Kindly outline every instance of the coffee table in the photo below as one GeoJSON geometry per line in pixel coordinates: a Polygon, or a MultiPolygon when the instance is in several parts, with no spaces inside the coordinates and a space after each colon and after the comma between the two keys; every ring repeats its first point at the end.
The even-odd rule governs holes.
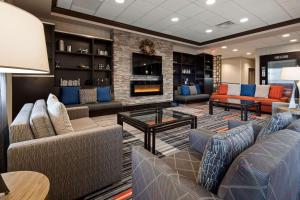
{"type": "Polygon", "coordinates": [[[187,125],[191,125],[192,130],[197,128],[197,117],[193,115],[187,114],[181,112],[169,110],[162,108],[154,108],[152,109],[148,109],[118,113],[117,120],[118,124],[123,126],[123,123],[126,123],[144,132],[144,148],[150,151],[155,155],[155,141],[156,133],[161,132],[172,129],[187,125]],[[151,145],[151,135],[152,137],[152,148],[151,145]]]}
{"type": "Polygon", "coordinates": [[[257,116],[261,116],[261,102],[257,101],[252,101],[235,99],[225,98],[223,99],[210,99],[209,104],[209,114],[212,115],[213,113],[213,106],[223,106],[225,107],[225,111],[230,111],[228,110],[232,107],[235,108],[239,108],[241,111],[241,120],[243,121],[247,121],[248,119],[248,113],[249,109],[255,109],[256,113],[257,116]]]}

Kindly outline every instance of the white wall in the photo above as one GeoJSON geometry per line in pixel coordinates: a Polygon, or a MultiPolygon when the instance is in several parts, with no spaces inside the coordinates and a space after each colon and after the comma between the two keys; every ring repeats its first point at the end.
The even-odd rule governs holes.
{"type": "Polygon", "coordinates": [[[255,66],[256,72],[255,70],[256,75],[256,79],[255,80],[256,84],[259,84],[259,78],[260,60],[260,56],[265,55],[275,54],[282,53],[291,52],[300,51],[300,43],[293,43],[295,44],[284,45],[267,48],[257,49],[255,53],[255,66]]]}

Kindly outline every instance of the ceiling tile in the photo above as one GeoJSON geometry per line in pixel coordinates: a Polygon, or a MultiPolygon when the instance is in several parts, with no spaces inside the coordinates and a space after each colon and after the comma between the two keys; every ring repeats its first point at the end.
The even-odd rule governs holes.
{"type": "Polygon", "coordinates": [[[287,9],[286,10],[289,14],[291,16],[294,18],[299,18],[300,16],[300,1],[298,0],[282,0],[278,2],[280,3],[280,4],[283,8],[287,9]]]}
{"type": "Polygon", "coordinates": [[[96,16],[113,20],[116,17],[121,14],[123,10],[125,10],[130,4],[134,2],[134,0],[126,0],[124,4],[119,4],[112,0],[105,0],[99,8],[95,15],[96,16]]]}
{"type": "Polygon", "coordinates": [[[57,6],[62,8],[69,9],[70,9],[72,2],[72,0],[57,0],[57,6]]]}
{"type": "Polygon", "coordinates": [[[189,0],[166,0],[165,2],[160,5],[163,8],[174,11],[177,11],[189,5],[190,3],[191,5],[191,1],[189,0]]]}
{"type": "Polygon", "coordinates": [[[71,7],[71,10],[82,13],[90,15],[93,15],[95,12],[95,10],[91,10],[86,8],[80,7],[73,4],[71,7]]]}
{"type": "Polygon", "coordinates": [[[204,12],[199,14],[191,18],[191,20],[198,21],[206,24],[210,26],[214,26],[220,23],[222,23],[226,21],[227,21],[227,19],[220,16],[210,11],[206,11],[204,12]]]}
{"type": "Polygon", "coordinates": [[[190,4],[187,6],[183,8],[178,10],[177,13],[181,14],[182,15],[187,17],[191,17],[196,15],[204,11],[205,9],[200,7],[200,6],[197,5],[193,3],[191,4],[190,4]]]}
{"type": "Polygon", "coordinates": [[[77,9],[81,9],[80,8],[93,11],[95,12],[99,5],[103,3],[103,0],[73,0],[72,7],[73,9],[73,6],[76,6],[77,9]]]}

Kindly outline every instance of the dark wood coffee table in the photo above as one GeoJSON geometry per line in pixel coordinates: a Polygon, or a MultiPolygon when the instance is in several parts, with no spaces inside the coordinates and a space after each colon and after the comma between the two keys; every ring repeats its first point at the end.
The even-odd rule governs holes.
{"type": "Polygon", "coordinates": [[[213,113],[213,106],[221,106],[225,107],[225,111],[229,111],[230,108],[237,108],[241,110],[241,120],[243,121],[247,121],[248,119],[248,113],[249,109],[253,109],[256,111],[256,115],[259,116],[261,116],[261,102],[257,101],[253,101],[234,99],[226,98],[224,99],[210,99],[209,104],[209,114],[212,115],[213,113]]]}
{"type": "Polygon", "coordinates": [[[118,113],[117,118],[117,123],[123,126],[123,123],[126,123],[144,132],[144,148],[150,151],[155,155],[155,141],[156,133],[165,131],[187,125],[191,125],[192,130],[197,128],[197,117],[193,115],[187,114],[181,112],[169,110],[162,108],[155,108],[153,109],[149,109],[133,111],[118,113]],[[152,148],[151,145],[151,135],[152,137],[152,148]]]}

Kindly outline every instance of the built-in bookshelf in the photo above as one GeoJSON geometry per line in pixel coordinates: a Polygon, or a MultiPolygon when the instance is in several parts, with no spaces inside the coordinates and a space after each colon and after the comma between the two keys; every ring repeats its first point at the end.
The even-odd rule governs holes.
{"type": "Polygon", "coordinates": [[[112,41],[103,39],[68,33],[65,32],[55,31],[55,65],[54,69],[55,82],[55,86],[111,86],[112,84],[113,65],[112,60],[112,41]]]}

